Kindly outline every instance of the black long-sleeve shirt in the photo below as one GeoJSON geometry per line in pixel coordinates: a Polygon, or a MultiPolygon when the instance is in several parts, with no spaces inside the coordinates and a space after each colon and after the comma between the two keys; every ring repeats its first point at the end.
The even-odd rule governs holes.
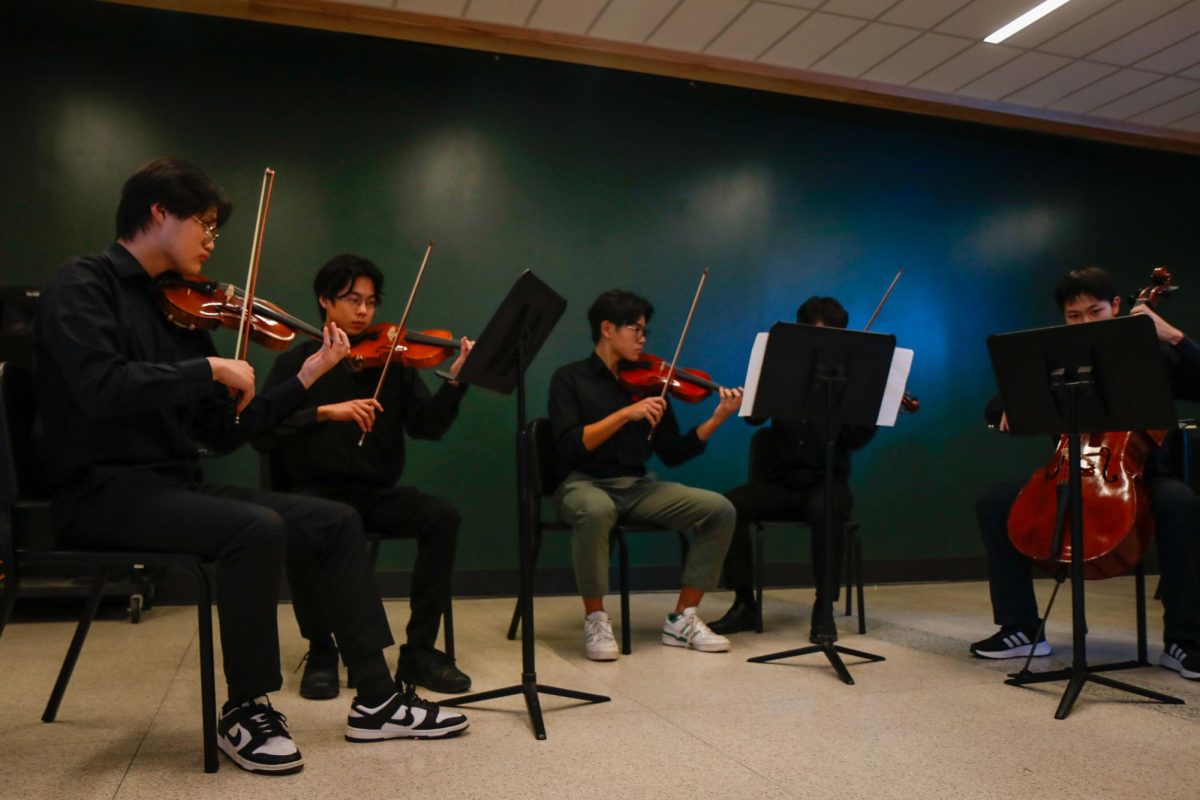
{"type": "Polygon", "coordinates": [[[122,245],[114,243],[99,255],[72,259],[52,278],[41,293],[33,327],[34,381],[38,413],[33,436],[37,453],[56,492],[55,515],[60,527],[73,518],[87,495],[124,470],[151,470],[186,480],[199,479],[198,444],[218,452],[228,452],[290,413],[303,399],[305,389],[296,376],[255,397],[235,423],[235,407],[225,387],[213,381],[207,357],[218,354],[207,331],[187,330],[169,321],[157,305],[155,283],[138,261],[122,245]]]}
{"type": "Polygon", "coordinates": [[[697,436],[695,427],[682,434],[669,402],[652,438],[647,439],[651,429],[649,421],[641,420],[625,424],[610,438],[590,452],[583,445],[583,428],[643,398],[624,389],[602,360],[594,353],[587,358],[561,367],[553,374],[550,388],[549,417],[562,468],[567,471],[579,471],[597,478],[646,475],[645,463],[654,454],[669,466],[676,466],[706,450],[706,443],[697,436]]]}
{"type": "MultiPolygon", "coordinates": [[[[317,407],[372,396],[380,375],[380,368],[355,371],[344,361],[312,385],[303,406],[253,443],[261,451],[280,450],[288,481],[296,488],[327,487],[335,489],[390,488],[401,478],[405,464],[405,433],[416,439],[439,440],[456,418],[464,388],[446,383],[432,396],[417,371],[393,362],[378,400],[385,410],[376,414],[374,427],[359,448],[361,429],[353,422],[317,420],[317,407]]],[[[320,344],[315,342],[304,342],[278,357],[266,383],[268,388],[286,380],[320,344]]]]}
{"type": "MultiPolygon", "coordinates": [[[[796,488],[807,487],[823,480],[825,472],[825,430],[822,424],[792,420],[772,419],[762,456],[762,463],[755,466],[763,471],[753,478],[796,488]]],[[[835,434],[834,457],[834,477],[840,481],[846,481],[851,471],[851,452],[862,448],[876,435],[877,426],[842,426],[835,434]]],[[[746,421],[753,425],[763,424],[764,419],[750,417],[746,421]]]]}

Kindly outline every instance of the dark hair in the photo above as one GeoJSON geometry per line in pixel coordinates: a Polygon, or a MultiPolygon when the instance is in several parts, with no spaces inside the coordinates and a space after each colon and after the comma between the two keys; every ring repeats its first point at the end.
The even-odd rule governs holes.
{"type": "Polygon", "coordinates": [[[588,310],[588,318],[594,343],[599,342],[601,335],[601,325],[605,320],[618,326],[636,323],[643,316],[648,323],[654,312],[654,307],[649,301],[629,291],[615,289],[604,293],[597,298],[588,310]]]}
{"type": "Polygon", "coordinates": [[[192,163],[176,158],[160,158],[141,166],[124,184],[116,216],[116,236],[121,239],[129,239],[148,228],[151,216],[151,207],[156,203],[161,205],[171,214],[182,219],[202,214],[215,207],[217,211],[217,227],[223,225],[231,214],[233,206],[223,189],[192,163]]]}
{"type": "Polygon", "coordinates": [[[1110,301],[1118,296],[1116,284],[1111,275],[1100,267],[1091,266],[1071,271],[1061,278],[1055,289],[1055,298],[1061,312],[1067,303],[1083,295],[1088,295],[1103,301],[1110,301]]]}
{"type": "MultiPolygon", "coordinates": [[[[351,254],[340,254],[327,261],[318,271],[313,282],[313,289],[317,298],[323,297],[331,301],[350,288],[359,277],[367,277],[373,282],[377,302],[382,299],[384,278],[382,273],[374,263],[363,257],[351,254]]],[[[325,311],[318,302],[318,310],[323,321],[325,317],[325,311]]]]}
{"type": "Polygon", "coordinates": [[[810,324],[822,322],[825,326],[839,328],[846,328],[848,324],[848,313],[837,299],[830,297],[812,296],[808,299],[797,309],[796,316],[797,323],[810,324]]]}

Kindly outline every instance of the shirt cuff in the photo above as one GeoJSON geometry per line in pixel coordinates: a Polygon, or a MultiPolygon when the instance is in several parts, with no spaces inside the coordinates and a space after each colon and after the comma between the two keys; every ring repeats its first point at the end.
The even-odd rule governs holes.
{"type": "Polygon", "coordinates": [[[1184,359],[1198,368],[1200,368],[1200,343],[1193,339],[1185,335],[1183,339],[1174,346],[1184,359]]]}
{"type": "Polygon", "coordinates": [[[206,356],[177,362],[176,366],[183,379],[189,382],[204,383],[213,380],[212,367],[206,356]]]}

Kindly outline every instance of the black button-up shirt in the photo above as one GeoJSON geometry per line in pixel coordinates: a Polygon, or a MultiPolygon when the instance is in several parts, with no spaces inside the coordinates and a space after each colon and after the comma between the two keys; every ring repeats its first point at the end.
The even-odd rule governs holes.
{"type": "MultiPolygon", "coordinates": [[[[825,430],[823,424],[793,420],[773,419],[761,453],[762,463],[752,465],[753,478],[797,489],[806,488],[824,480],[825,468],[825,430]]],[[[836,480],[846,482],[851,471],[851,452],[865,446],[875,435],[877,428],[873,426],[842,426],[835,433],[834,460],[834,475],[836,480]]],[[[763,423],[763,418],[747,418],[749,424],[756,425],[763,423]]]]}
{"type": "Polygon", "coordinates": [[[114,476],[130,469],[152,470],[182,480],[199,480],[198,444],[218,452],[230,451],[295,409],[304,398],[305,388],[295,377],[254,398],[235,423],[235,407],[225,387],[213,381],[207,357],[217,354],[208,331],[186,330],[169,321],[157,306],[155,283],[138,261],[122,245],[114,243],[99,255],[73,259],[60,269],[41,293],[34,324],[34,379],[38,416],[33,433],[35,446],[51,483],[56,487],[55,516],[60,528],[70,523],[88,496],[114,476]]]}
{"type": "Polygon", "coordinates": [[[561,367],[553,374],[550,388],[549,415],[563,470],[582,472],[597,478],[645,475],[645,462],[654,454],[669,466],[676,466],[703,452],[707,445],[697,437],[695,428],[682,435],[670,403],[649,441],[650,421],[642,420],[625,424],[614,435],[590,452],[583,445],[583,428],[642,398],[623,388],[601,359],[594,353],[587,358],[561,367]]]}
{"type": "MultiPolygon", "coordinates": [[[[313,384],[303,406],[270,431],[253,442],[259,450],[281,450],[285,475],[294,488],[390,488],[401,478],[405,463],[405,433],[417,439],[439,440],[454,421],[465,388],[446,383],[432,396],[417,370],[392,363],[378,400],[385,410],[376,414],[374,427],[360,446],[361,430],[354,422],[316,420],[318,406],[373,396],[381,368],[354,371],[345,360],[313,384]]],[[[321,346],[317,342],[305,342],[278,357],[266,383],[271,388],[295,374],[304,360],[321,346]]]]}

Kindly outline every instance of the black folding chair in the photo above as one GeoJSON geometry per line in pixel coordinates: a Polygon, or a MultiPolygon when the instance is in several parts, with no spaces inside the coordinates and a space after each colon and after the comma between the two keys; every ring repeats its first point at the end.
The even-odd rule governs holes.
{"type": "MultiPolygon", "coordinates": [[[[542,507],[543,499],[553,496],[564,475],[561,469],[548,418],[535,418],[526,423],[532,450],[529,465],[529,495],[531,504],[530,517],[533,523],[532,562],[536,566],[543,540],[543,530],[571,532],[571,527],[556,518],[548,519],[543,516],[542,507]]],[[[670,529],[649,525],[619,525],[613,528],[610,538],[610,551],[615,548],[618,554],[618,581],[620,596],[622,653],[627,655],[631,653],[629,556],[626,538],[629,534],[670,532],[670,529]]],[[[507,634],[509,641],[516,638],[520,622],[519,601],[515,607],[507,634]]],[[[686,561],[689,551],[689,541],[682,532],[677,532],[680,541],[682,561],[686,561]]]]}
{"type": "Polygon", "coordinates": [[[212,615],[212,591],[204,559],[187,554],[26,548],[27,534],[39,524],[46,525],[50,510],[50,493],[33,454],[30,439],[35,414],[30,372],[14,364],[0,363],[0,563],[3,567],[4,583],[0,601],[0,636],[7,623],[16,600],[22,571],[28,569],[74,574],[80,571],[92,574],[91,589],[41,720],[54,721],[110,575],[136,566],[175,567],[187,572],[195,583],[199,630],[204,768],[207,773],[218,770],[212,615]]]}

